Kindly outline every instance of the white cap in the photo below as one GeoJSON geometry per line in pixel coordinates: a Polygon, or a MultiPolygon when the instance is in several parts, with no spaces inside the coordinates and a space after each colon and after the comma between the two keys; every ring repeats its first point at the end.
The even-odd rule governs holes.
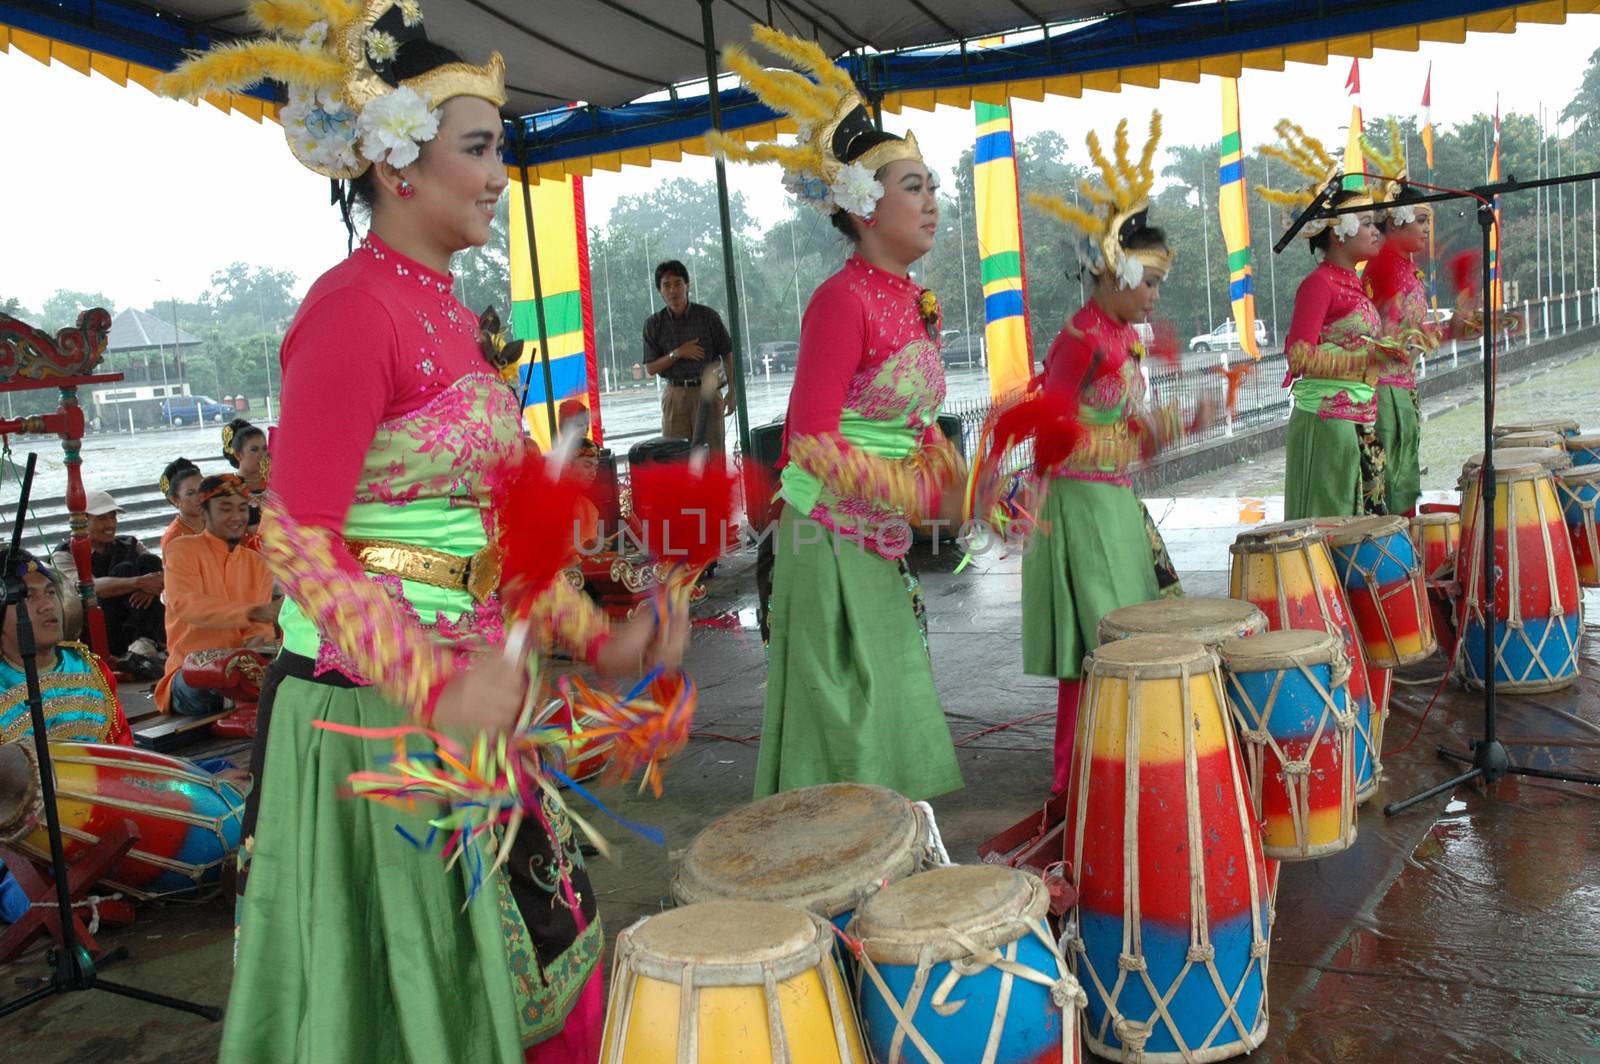
{"type": "Polygon", "coordinates": [[[114,499],[108,492],[101,490],[87,492],[86,498],[85,513],[91,516],[98,516],[110,513],[127,513],[124,509],[118,505],[114,499]]]}

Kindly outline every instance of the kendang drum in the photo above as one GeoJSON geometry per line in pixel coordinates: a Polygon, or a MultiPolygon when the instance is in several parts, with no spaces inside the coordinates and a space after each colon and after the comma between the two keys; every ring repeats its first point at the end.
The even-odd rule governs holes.
{"type": "Polygon", "coordinates": [[[1425,505],[1417,515],[1411,519],[1409,529],[1412,542],[1420,557],[1425,580],[1433,579],[1448,566],[1453,567],[1459,547],[1460,533],[1460,507],[1434,508],[1425,505]]]}
{"type": "Polygon", "coordinates": [[[1224,598],[1187,596],[1176,599],[1158,599],[1119,608],[1105,615],[1098,624],[1098,643],[1104,643],[1136,635],[1166,635],[1195,639],[1213,650],[1226,640],[1257,635],[1268,630],[1267,619],[1260,609],[1247,602],[1224,598]]]}
{"type": "Polygon", "coordinates": [[[1355,731],[1356,711],[1348,692],[1350,667],[1337,638],[1329,633],[1290,630],[1225,642],[1220,649],[1229,706],[1240,732],[1253,807],[1264,828],[1263,851],[1267,858],[1301,860],[1339,852],[1353,845],[1357,835],[1355,731]]]}
{"type": "Polygon", "coordinates": [[[789,1064],[803,1061],[818,1064],[870,1064],[844,980],[833,954],[834,929],[822,917],[775,902],[719,901],[690,905],[645,918],[618,933],[600,1059],[603,1064],[789,1064]]]}
{"type": "Polygon", "coordinates": [[[1575,466],[1556,477],[1555,484],[1572,545],[1580,583],[1587,587],[1600,587],[1600,535],[1597,531],[1597,504],[1600,500],[1600,464],[1575,466]]]}
{"type": "Polygon", "coordinates": [[[673,878],[672,893],[679,905],[727,898],[779,902],[809,910],[844,929],[857,906],[874,890],[935,864],[931,820],[921,807],[888,788],[856,783],[823,784],[784,792],[736,809],[712,821],[691,841],[673,878]]]}
{"type": "Polygon", "coordinates": [[[1540,430],[1526,430],[1505,433],[1497,438],[1495,444],[1496,449],[1523,447],[1545,448],[1561,451],[1565,450],[1566,436],[1560,433],[1540,430]]]}
{"type": "Polygon", "coordinates": [[[1328,544],[1370,667],[1390,669],[1422,661],[1432,655],[1437,645],[1429,615],[1422,562],[1410,538],[1407,519],[1397,516],[1375,516],[1343,519],[1327,528],[1328,544]]]}
{"type": "Polygon", "coordinates": [[[1507,435],[1532,432],[1554,433],[1564,437],[1579,434],[1579,425],[1577,421],[1569,419],[1551,419],[1547,420],[1494,426],[1493,436],[1497,440],[1507,435]]]}
{"type": "MultiPolygon", "coordinates": [[[[1568,452],[1554,450],[1546,448],[1497,448],[1494,453],[1495,465],[1537,464],[1555,475],[1573,465],[1572,455],[1568,452]]],[[[1479,452],[1470,457],[1464,465],[1456,486],[1461,494],[1461,512],[1463,530],[1472,521],[1479,498],[1477,487],[1478,476],[1483,464],[1483,453],[1479,452]]]]}
{"type": "Polygon", "coordinates": [[[1267,1032],[1266,986],[1270,924],[1267,872],[1241,754],[1225,708],[1217,659],[1197,641],[1142,635],[1101,646],[1087,658],[1074,765],[1068,789],[1066,854],[1078,896],[1071,953],[1073,969],[1087,996],[1084,1025],[1088,1047],[1102,1056],[1151,1062],[1212,1061],[1247,1053],[1261,1044],[1267,1032]]]}
{"type": "Polygon", "coordinates": [[[1600,434],[1574,434],[1565,439],[1565,447],[1571,458],[1572,464],[1576,466],[1589,466],[1600,465],[1600,434]]]}
{"type": "MultiPolygon", "coordinates": [[[[140,841],[113,866],[104,883],[140,899],[192,894],[218,883],[223,865],[238,850],[245,797],[228,782],[217,779],[189,761],[139,749],[109,744],[52,742],[50,746],[66,858],[69,862],[121,820],[133,821],[140,831],[140,841]]],[[[49,861],[50,846],[44,823],[37,765],[30,742],[21,740],[0,747],[0,841],[11,843],[42,861],[49,861]]]]}
{"type": "Polygon", "coordinates": [[[1310,630],[1332,632],[1342,638],[1342,647],[1351,667],[1349,690],[1357,711],[1357,775],[1358,801],[1375,794],[1380,770],[1375,754],[1382,746],[1372,741],[1382,726],[1382,703],[1373,698],[1374,677],[1368,666],[1363,645],[1326,542],[1326,532],[1308,518],[1261,527],[1241,533],[1232,546],[1231,596],[1255,603],[1267,616],[1270,630],[1310,630]]]}
{"type": "Polygon", "coordinates": [[[1037,1064],[1044,1061],[1076,1064],[1081,1058],[1078,1017],[1086,998],[1062,956],[1048,924],[1049,896],[1043,881],[1028,872],[992,865],[932,869],[890,885],[867,900],[858,911],[847,932],[859,942],[858,997],[867,1044],[878,1064],[1037,1064]]]}
{"type": "Polygon", "coordinates": [[[1525,462],[1495,467],[1494,567],[1498,575],[1492,621],[1485,601],[1483,534],[1477,507],[1464,523],[1458,573],[1462,588],[1458,668],[1466,684],[1480,688],[1484,681],[1488,649],[1492,647],[1496,686],[1509,691],[1538,692],[1560,689],[1573,683],[1579,675],[1577,644],[1580,627],[1580,593],[1573,547],[1549,471],[1537,463],[1525,462]]]}

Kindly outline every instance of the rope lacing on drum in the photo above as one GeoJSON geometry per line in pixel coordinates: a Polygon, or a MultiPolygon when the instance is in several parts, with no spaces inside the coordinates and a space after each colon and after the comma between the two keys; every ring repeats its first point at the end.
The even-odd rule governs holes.
{"type": "Polygon", "coordinates": [[[1295,760],[1284,763],[1281,767],[1285,775],[1302,777],[1309,776],[1311,769],[1311,762],[1307,760],[1295,760]]]}

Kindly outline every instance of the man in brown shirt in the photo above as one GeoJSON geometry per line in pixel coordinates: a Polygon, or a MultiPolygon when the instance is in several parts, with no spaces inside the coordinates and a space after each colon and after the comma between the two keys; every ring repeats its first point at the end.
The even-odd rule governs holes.
{"type": "Polygon", "coordinates": [[[643,332],[645,370],[662,378],[666,386],[662,393],[662,436],[685,439],[692,438],[702,374],[708,366],[721,363],[726,391],[721,401],[713,407],[706,439],[710,450],[722,454],[724,443],[724,419],[733,412],[736,403],[727,360],[732,354],[732,340],[719,314],[710,308],[690,301],[687,269],[679,260],[660,262],[655,271],[656,286],[666,306],[646,320],[643,332]]]}

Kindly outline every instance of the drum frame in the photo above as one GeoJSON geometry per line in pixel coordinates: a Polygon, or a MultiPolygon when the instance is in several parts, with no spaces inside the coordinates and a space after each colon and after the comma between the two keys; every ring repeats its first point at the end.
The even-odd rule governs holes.
{"type": "Polygon", "coordinates": [[[826,920],[806,910],[792,909],[814,924],[813,941],[791,956],[769,961],[732,961],[674,960],[646,953],[634,940],[638,930],[654,917],[645,917],[619,932],[616,940],[605,1027],[611,1029],[613,1011],[619,1013],[610,1050],[600,1064],[623,1064],[636,987],[640,978],[678,986],[680,991],[676,1062],[680,1064],[720,1064],[701,1060],[698,1042],[700,992],[701,988],[738,987],[761,988],[766,1007],[770,1052],[775,1064],[806,1064],[789,1046],[777,990],[778,984],[810,971],[819,971],[829,1010],[839,1060],[851,1064],[872,1064],[854,1054],[846,1018],[854,1019],[853,1003],[849,1000],[833,954],[834,930],[826,920]]]}
{"type": "MultiPolygon", "coordinates": [[[[1553,633],[1566,630],[1558,621],[1576,610],[1581,631],[1581,584],[1576,602],[1564,602],[1560,593],[1553,538],[1550,533],[1551,518],[1540,484],[1548,485],[1549,502],[1555,506],[1554,522],[1564,529],[1568,527],[1556,493],[1554,473],[1541,467],[1516,465],[1496,468],[1495,495],[1504,489],[1507,514],[1503,529],[1493,513],[1488,520],[1506,537],[1504,572],[1495,583],[1507,587],[1508,615],[1486,623],[1487,616],[1497,612],[1492,603],[1486,608],[1483,598],[1484,582],[1483,506],[1474,509],[1472,526],[1463,525],[1459,571],[1466,570],[1458,606],[1458,640],[1454,668],[1461,681],[1475,690],[1485,687],[1485,677],[1474,675],[1466,647],[1468,623],[1476,624],[1484,631],[1483,641],[1493,649],[1486,666],[1491,674],[1503,666],[1511,674],[1503,656],[1515,637],[1528,650],[1530,661],[1523,679],[1496,679],[1494,687],[1514,692],[1543,693],[1570,687],[1579,677],[1577,641],[1568,642],[1567,659],[1572,665],[1572,676],[1557,677],[1546,667],[1541,655],[1553,633]],[[1516,547],[1518,506],[1514,484],[1523,479],[1532,479],[1535,513],[1543,550],[1545,575],[1550,587],[1551,611],[1543,620],[1551,622],[1537,641],[1527,634],[1518,594],[1522,561],[1516,547]],[[1503,622],[1504,635],[1496,640],[1494,627],[1503,622]]],[[[1482,494],[1480,470],[1473,494],[1482,494]]],[[[1571,551],[1570,537],[1563,544],[1571,551]]],[[[1489,548],[1498,552],[1497,543],[1489,548]]]]}
{"type": "MultiPolygon", "coordinates": [[[[1256,862],[1246,853],[1250,897],[1251,955],[1237,987],[1226,988],[1216,964],[1205,905],[1191,905],[1190,947],[1184,964],[1164,994],[1153,984],[1142,948],[1137,860],[1140,760],[1133,752],[1139,750],[1142,718],[1141,681],[1178,678],[1183,722],[1195,719],[1190,682],[1203,671],[1209,679],[1222,719],[1228,761],[1242,766],[1241,750],[1230,720],[1217,657],[1198,643],[1192,644],[1202,653],[1179,663],[1126,663],[1106,660],[1093,653],[1086,660],[1076,757],[1068,793],[1078,797],[1072,832],[1073,886],[1080,894],[1087,806],[1085,800],[1092,767],[1092,740],[1101,712],[1095,692],[1101,675],[1126,681],[1129,695],[1124,722],[1125,778],[1124,782],[1125,866],[1123,889],[1123,949],[1110,990],[1089,959],[1081,933],[1071,941],[1074,972],[1082,983],[1092,984],[1107,1009],[1098,1031],[1090,1030],[1085,1011],[1084,1038],[1092,1051],[1107,1058],[1132,1058],[1152,1064],[1203,1064],[1249,1053],[1263,1044],[1269,1025],[1269,967],[1271,908],[1266,879],[1258,879],[1256,862]],[[1204,966],[1224,1005],[1221,1019],[1200,1047],[1189,1048],[1166,1007],[1195,965],[1204,966]],[[1139,979],[1155,1005],[1155,1017],[1140,1023],[1122,1016],[1116,1004],[1129,977],[1139,979]],[[1260,1023],[1247,1026],[1235,1006],[1241,991],[1258,966],[1262,986],[1260,1023]],[[1145,1052],[1143,1047],[1158,1023],[1164,1026],[1179,1049],[1177,1053],[1145,1052]],[[1238,1042],[1212,1047],[1212,1040],[1230,1027],[1238,1042]],[[1108,1025],[1115,1028],[1121,1048],[1111,1047],[1105,1040],[1108,1025]]],[[[1194,727],[1182,726],[1191,897],[1205,897],[1205,859],[1198,813],[1199,789],[1194,727]]],[[[1241,771],[1233,780],[1233,798],[1242,839],[1259,853],[1259,833],[1241,771]]]]}
{"type": "MultiPolygon", "coordinates": [[[[1247,663],[1252,667],[1238,670],[1226,653],[1221,660],[1226,673],[1227,703],[1246,753],[1245,766],[1250,785],[1252,805],[1258,819],[1264,821],[1262,793],[1265,782],[1265,753],[1269,748],[1278,759],[1284,774],[1295,838],[1294,848],[1269,847],[1263,835],[1262,850],[1265,857],[1285,862],[1324,856],[1350,848],[1357,839],[1357,801],[1354,737],[1359,715],[1349,696],[1348,685],[1351,667],[1337,636],[1329,632],[1327,646],[1332,652],[1324,661],[1319,647],[1261,655],[1247,663]],[[1342,752],[1341,791],[1349,800],[1340,802],[1339,834],[1335,841],[1314,846],[1309,842],[1310,798],[1309,776],[1312,762],[1287,758],[1275,735],[1267,729],[1283,684],[1283,678],[1290,669],[1301,673],[1324,706],[1307,748],[1313,750],[1319,745],[1331,715],[1342,752]],[[1277,671],[1263,707],[1257,707],[1242,684],[1231,682],[1235,672],[1261,673],[1277,671]],[[1329,665],[1331,688],[1323,686],[1311,667],[1323,664],[1329,665]],[[1334,693],[1342,691],[1345,709],[1340,711],[1334,693]]],[[[1373,781],[1378,775],[1375,758],[1373,781]]]]}
{"type": "MultiPolygon", "coordinates": [[[[983,1057],[977,1062],[945,1061],[920,1032],[914,1022],[933,967],[948,962],[950,969],[934,990],[929,1005],[942,1014],[954,1013],[964,1002],[949,1000],[964,978],[994,967],[1003,973],[999,1001],[1008,1002],[1014,980],[1019,979],[1052,989],[1052,1003],[1062,1010],[1062,1061],[1072,1063],[1082,1009],[1087,1006],[1087,995],[1072,973],[1045,919],[1049,909],[1048,891],[1041,879],[1028,873],[1016,872],[1029,890],[1021,915],[1004,916],[988,926],[966,932],[948,927],[940,929],[946,941],[929,939],[917,945],[900,936],[861,936],[856,994],[857,1002],[863,1001],[863,977],[870,982],[896,1022],[888,1058],[879,1064],[901,1064],[904,1044],[908,1039],[929,1064],[993,1064],[1006,1028],[1007,1011],[998,1007],[991,1020],[983,1057]],[[1055,979],[1018,961],[1018,947],[1030,934],[1042,942],[1057,964],[1055,979]],[[886,983],[872,956],[875,947],[882,956],[880,964],[917,967],[907,1000],[901,1002],[886,983]]],[[[870,1048],[871,1040],[863,1022],[863,1036],[870,1048]]],[[[856,933],[856,921],[852,921],[851,933],[856,933]]]]}

